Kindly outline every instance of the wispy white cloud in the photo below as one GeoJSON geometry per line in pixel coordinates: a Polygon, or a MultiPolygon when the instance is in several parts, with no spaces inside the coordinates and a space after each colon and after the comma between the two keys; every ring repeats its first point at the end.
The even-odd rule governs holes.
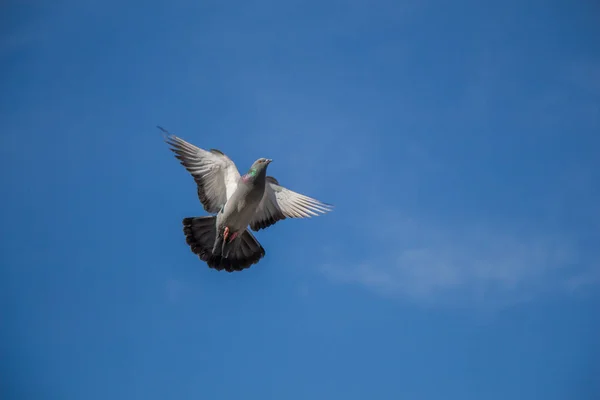
{"type": "Polygon", "coordinates": [[[600,261],[595,261],[592,265],[595,267],[590,268],[576,275],[572,276],[566,280],[565,285],[567,290],[571,292],[575,292],[590,287],[590,286],[600,284],[600,261]]]}
{"type": "Polygon", "coordinates": [[[334,281],[362,285],[385,296],[402,298],[428,305],[487,306],[502,306],[531,299],[550,292],[567,292],[598,282],[598,266],[587,262],[574,241],[567,237],[537,232],[523,228],[510,230],[486,225],[457,226],[431,223],[408,218],[393,217],[389,215],[376,221],[376,225],[383,227],[398,227],[397,231],[386,229],[369,233],[374,240],[367,243],[363,251],[367,256],[361,260],[339,259],[335,251],[331,250],[329,259],[337,261],[325,263],[321,268],[323,273],[334,281]]]}

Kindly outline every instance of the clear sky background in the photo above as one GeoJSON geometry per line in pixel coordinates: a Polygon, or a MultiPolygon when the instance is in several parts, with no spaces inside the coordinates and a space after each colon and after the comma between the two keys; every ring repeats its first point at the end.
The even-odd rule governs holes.
{"type": "Polygon", "coordinates": [[[2,186],[0,276],[0,387],[2,399],[145,399],[600,399],[600,46],[600,4],[595,1],[287,1],[8,1],[0,5],[0,162],[2,186]],[[193,180],[169,151],[156,124],[201,147],[222,149],[244,172],[259,156],[275,159],[268,169],[283,185],[337,206],[334,212],[311,220],[287,220],[257,234],[267,256],[250,270],[232,274],[210,270],[188,250],[181,228],[182,217],[204,215],[193,180]]]}

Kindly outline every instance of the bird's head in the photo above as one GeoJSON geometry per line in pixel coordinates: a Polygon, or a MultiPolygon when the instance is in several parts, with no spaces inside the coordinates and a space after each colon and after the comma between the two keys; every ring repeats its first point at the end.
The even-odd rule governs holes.
{"type": "Polygon", "coordinates": [[[273,161],[270,159],[262,158],[258,158],[252,165],[248,173],[249,176],[254,177],[260,176],[266,174],[266,172],[267,166],[273,161]]]}

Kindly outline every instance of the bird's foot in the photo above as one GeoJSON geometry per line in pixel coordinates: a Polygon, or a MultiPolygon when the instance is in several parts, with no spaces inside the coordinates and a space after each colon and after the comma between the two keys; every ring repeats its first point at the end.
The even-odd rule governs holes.
{"type": "Polygon", "coordinates": [[[224,228],[223,237],[223,242],[225,243],[229,243],[234,241],[238,236],[238,232],[233,232],[232,234],[228,226],[224,228]]]}

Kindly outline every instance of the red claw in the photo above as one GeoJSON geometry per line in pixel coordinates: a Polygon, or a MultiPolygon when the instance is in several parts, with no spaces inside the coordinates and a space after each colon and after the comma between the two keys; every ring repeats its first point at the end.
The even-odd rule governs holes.
{"type": "Polygon", "coordinates": [[[223,235],[225,241],[227,240],[229,233],[229,228],[227,227],[225,227],[223,235]]]}

